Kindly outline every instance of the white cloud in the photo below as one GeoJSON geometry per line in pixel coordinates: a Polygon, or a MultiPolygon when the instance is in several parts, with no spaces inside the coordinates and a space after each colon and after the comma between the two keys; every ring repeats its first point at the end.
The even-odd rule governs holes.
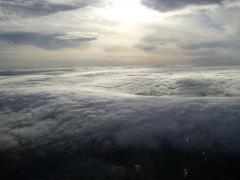
{"type": "Polygon", "coordinates": [[[25,147],[52,148],[61,151],[67,146],[73,148],[90,148],[90,147],[107,149],[132,148],[143,147],[149,149],[161,148],[166,143],[178,149],[197,149],[207,151],[217,151],[225,153],[240,151],[239,137],[240,133],[239,128],[240,107],[239,94],[239,69],[226,67],[218,68],[189,68],[177,67],[173,68],[101,68],[91,69],[87,68],[50,70],[27,72],[1,72],[1,85],[0,102],[1,107],[0,114],[0,129],[2,149],[14,147],[25,147]],[[160,90],[154,94],[149,94],[149,90],[160,90]],[[163,97],[157,96],[168,95],[166,92],[172,92],[171,96],[163,97]],[[136,90],[145,92],[136,94],[136,90]],[[177,88],[172,90],[173,84],[177,88]],[[202,98],[203,94],[209,97],[202,98]]]}

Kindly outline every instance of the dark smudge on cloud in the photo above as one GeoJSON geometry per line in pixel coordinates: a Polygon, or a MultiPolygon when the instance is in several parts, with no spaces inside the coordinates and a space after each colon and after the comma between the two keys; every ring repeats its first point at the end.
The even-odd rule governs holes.
{"type": "Polygon", "coordinates": [[[92,34],[49,34],[30,32],[3,32],[1,33],[0,34],[0,40],[5,41],[9,44],[18,45],[29,45],[38,47],[46,49],[53,49],[51,50],[57,49],[73,47],[78,46],[84,43],[96,40],[97,39],[96,35],[92,34]]]}
{"type": "Polygon", "coordinates": [[[181,9],[188,6],[195,5],[202,5],[215,4],[219,4],[223,2],[225,0],[142,0],[142,3],[147,6],[154,9],[164,12],[166,12],[181,9]]]}

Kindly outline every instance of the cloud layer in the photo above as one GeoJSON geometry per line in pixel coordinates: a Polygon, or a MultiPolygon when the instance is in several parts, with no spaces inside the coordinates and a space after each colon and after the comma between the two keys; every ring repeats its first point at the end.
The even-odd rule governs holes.
{"type": "MultiPolygon", "coordinates": [[[[0,81],[1,85],[0,102],[1,107],[0,114],[0,142],[2,150],[17,148],[53,149],[59,151],[64,151],[65,149],[88,148],[109,150],[131,148],[161,149],[163,144],[167,144],[178,149],[204,151],[208,152],[235,153],[240,151],[239,135],[239,121],[240,113],[239,94],[233,98],[224,96],[218,97],[213,93],[206,98],[196,96],[192,97],[188,96],[192,86],[207,92],[212,89],[221,91],[221,87],[210,87],[216,85],[211,81],[205,80],[200,83],[192,73],[194,69],[188,68],[139,69],[125,68],[103,68],[89,69],[85,68],[75,69],[61,69],[27,72],[2,72],[0,81]],[[126,83],[131,84],[127,87],[139,86],[142,90],[150,89],[152,80],[145,83],[147,75],[170,73],[173,79],[181,77],[178,85],[182,92],[181,96],[164,97],[136,95],[121,93],[116,89],[106,87],[104,88],[94,82],[94,79],[101,79],[103,84],[110,81],[114,84],[117,77],[126,83]],[[134,83],[129,79],[137,73],[142,75],[142,80],[134,83]],[[187,74],[193,78],[187,82],[183,75],[187,74]]],[[[215,68],[201,71],[210,78],[219,81],[218,75],[227,78],[221,83],[229,89],[228,76],[235,77],[240,70],[232,68],[215,68]]]]}

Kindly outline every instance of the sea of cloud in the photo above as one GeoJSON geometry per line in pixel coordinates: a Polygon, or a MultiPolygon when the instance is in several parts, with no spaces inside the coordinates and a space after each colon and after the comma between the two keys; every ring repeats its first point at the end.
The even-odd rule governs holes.
{"type": "Polygon", "coordinates": [[[240,67],[184,67],[135,68],[130,67],[108,68],[101,67],[97,68],[83,68],[28,70],[0,71],[0,151],[16,148],[56,149],[62,151],[68,149],[88,148],[110,150],[125,148],[137,148],[158,149],[167,144],[175,148],[192,150],[211,151],[225,153],[234,153],[240,151],[240,67]]]}

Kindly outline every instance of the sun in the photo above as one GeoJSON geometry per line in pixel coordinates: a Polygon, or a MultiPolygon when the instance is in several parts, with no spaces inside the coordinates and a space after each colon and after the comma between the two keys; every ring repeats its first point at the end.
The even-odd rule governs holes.
{"type": "Polygon", "coordinates": [[[110,0],[109,3],[110,4],[105,10],[104,14],[110,19],[118,22],[127,23],[131,23],[148,22],[153,20],[157,15],[157,13],[152,10],[147,8],[141,4],[140,0],[110,0]]]}

